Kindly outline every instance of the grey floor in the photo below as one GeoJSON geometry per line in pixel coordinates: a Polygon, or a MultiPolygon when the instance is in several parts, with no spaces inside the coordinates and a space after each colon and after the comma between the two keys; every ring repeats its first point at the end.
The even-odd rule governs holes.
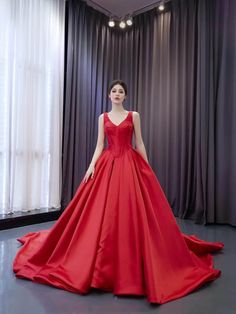
{"type": "Polygon", "coordinates": [[[194,234],[208,241],[221,241],[225,243],[225,247],[222,253],[218,253],[214,255],[215,267],[221,269],[222,273],[221,277],[190,294],[180,299],[172,301],[162,305],[150,305],[147,301],[145,297],[119,297],[115,296],[111,293],[104,292],[94,289],[87,295],[79,295],[48,286],[21,279],[16,278],[12,270],[12,261],[20,245],[16,238],[21,236],[28,232],[41,230],[50,228],[55,222],[44,223],[6,230],[0,231],[0,314],[50,314],[57,313],[74,314],[81,313],[79,314],[95,313],[99,314],[108,313],[131,313],[190,314],[199,314],[203,313],[218,314],[236,314],[236,228],[225,225],[209,226],[196,225],[191,220],[184,220],[176,219],[182,231],[188,234],[194,234]]]}

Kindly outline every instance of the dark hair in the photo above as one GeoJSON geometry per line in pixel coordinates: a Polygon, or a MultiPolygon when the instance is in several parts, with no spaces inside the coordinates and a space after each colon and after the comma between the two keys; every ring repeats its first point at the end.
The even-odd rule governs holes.
{"type": "Polygon", "coordinates": [[[126,83],[124,81],[117,79],[118,80],[113,80],[110,85],[108,90],[108,94],[110,94],[111,91],[114,86],[118,84],[122,86],[125,92],[125,95],[127,95],[128,89],[126,83]]]}

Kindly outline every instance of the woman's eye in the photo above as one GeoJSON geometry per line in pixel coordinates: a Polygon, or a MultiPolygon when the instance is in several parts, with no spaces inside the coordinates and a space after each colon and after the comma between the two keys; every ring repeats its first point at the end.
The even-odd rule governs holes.
{"type": "MultiPolygon", "coordinates": [[[[125,92],[122,90],[117,91],[122,94],[125,92]]],[[[115,91],[117,90],[112,90],[113,93],[117,92],[115,91]]]]}

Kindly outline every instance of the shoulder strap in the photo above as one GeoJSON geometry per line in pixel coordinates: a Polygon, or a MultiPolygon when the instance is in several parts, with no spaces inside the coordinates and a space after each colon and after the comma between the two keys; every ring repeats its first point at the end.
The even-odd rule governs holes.
{"type": "Polygon", "coordinates": [[[130,118],[133,123],[133,112],[132,111],[128,111],[130,112],[130,118]]]}
{"type": "Polygon", "coordinates": [[[103,120],[104,123],[104,125],[107,119],[107,112],[104,112],[103,114],[103,118],[104,122],[103,120]]]}

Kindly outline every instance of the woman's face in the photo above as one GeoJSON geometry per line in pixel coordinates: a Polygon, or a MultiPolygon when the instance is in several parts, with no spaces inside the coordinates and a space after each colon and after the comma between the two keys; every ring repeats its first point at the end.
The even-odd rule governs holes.
{"type": "Polygon", "coordinates": [[[126,97],[124,88],[120,85],[118,84],[113,86],[110,92],[109,97],[110,98],[112,103],[118,103],[116,104],[123,103],[123,101],[124,101],[126,97]]]}

